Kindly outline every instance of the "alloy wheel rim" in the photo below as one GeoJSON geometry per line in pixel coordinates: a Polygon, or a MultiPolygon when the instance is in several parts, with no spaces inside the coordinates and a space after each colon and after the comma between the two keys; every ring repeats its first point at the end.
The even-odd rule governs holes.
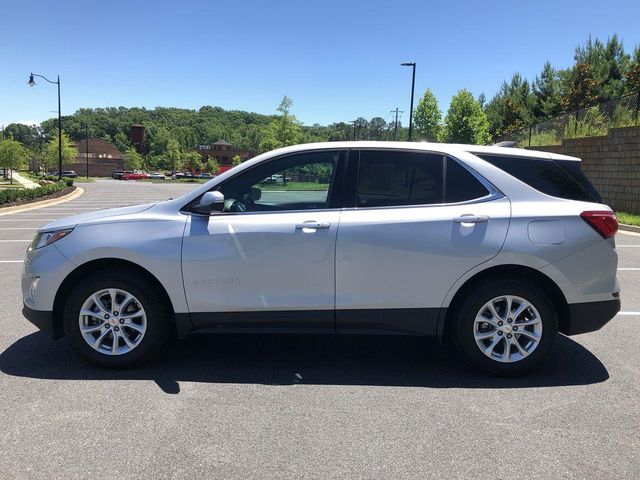
{"type": "Polygon", "coordinates": [[[126,354],[136,348],[141,342],[146,332],[147,324],[147,319],[145,311],[139,300],[132,294],[122,289],[110,288],[99,290],[88,297],[83,304],[79,314],[79,328],[82,336],[89,346],[102,354],[114,356],[126,354]]]}
{"type": "Polygon", "coordinates": [[[539,345],[542,335],[542,319],[538,311],[531,302],[521,297],[512,295],[503,295],[494,298],[484,304],[477,313],[473,327],[474,337],[477,345],[484,354],[493,360],[503,363],[514,363],[522,360],[532,354],[539,345]]]}

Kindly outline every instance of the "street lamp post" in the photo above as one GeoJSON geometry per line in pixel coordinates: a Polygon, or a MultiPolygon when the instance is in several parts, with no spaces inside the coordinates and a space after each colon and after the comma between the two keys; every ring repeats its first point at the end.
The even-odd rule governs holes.
{"type": "Polygon", "coordinates": [[[401,64],[401,66],[411,66],[413,71],[412,74],[412,82],[411,95],[410,108],[409,129],[408,140],[411,141],[412,139],[412,116],[413,110],[414,94],[415,80],[415,76],[416,62],[406,62],[401,64]]]}
{"type": "Polygon", "coordinates": [[[29,78],[28,85],[32,87],[36,85],[34,77],[39,77],[43,79],[49,83],[57,85],[58,109],[58,165],[58,174],[60,181],[62,178],[62,139],[61,116],[61,110],[60,87],[60,79],[58,74],[57,81],[52,81],[41,75],[31,73],[29,78]]]}
{"type": "Polygon", "coordinates": [[[85,141],[86,161],[86,178],[89,179],[89,138],[88,127],[88,123],[85,123],[85,141]]]}

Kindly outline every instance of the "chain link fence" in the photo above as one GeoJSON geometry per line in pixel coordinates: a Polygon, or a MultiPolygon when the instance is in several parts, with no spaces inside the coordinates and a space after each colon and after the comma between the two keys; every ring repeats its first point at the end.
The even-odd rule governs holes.
{"type": "Polygon", "coordinates": [[[609,129],[629,126],[640,125],[640,92],[605,101],[590,107],[576,110],[518,130],[502,136],[495,141],[514,141],[519,147],[534,146],[560,145],[564,139],[606,135],[609,129]]]}

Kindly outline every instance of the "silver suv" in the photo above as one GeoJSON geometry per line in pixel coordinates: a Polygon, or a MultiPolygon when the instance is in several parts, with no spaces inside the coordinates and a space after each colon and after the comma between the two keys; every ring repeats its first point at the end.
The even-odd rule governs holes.
{"type": "Polygon", "coordinates": [[[251,332],[432,335],[452,342],[465,359],[484,370],[499,375],[522,374],[548,357],[558,331],[570,335],[598,330],[620,310],[615,243],[617,220],[581,171],[579,158],[509,148],[419,143],[344,142],[294,146],[263,154],[230,170],[180,198],[159,203],[85,213],[56,221],[39,230],[27,253],[22,280],[25,317],[54,338],[65,336],[82,356],[101,365],[119,367],[144,361],[158,351],[170,334],[183,338],[194,332],[251,332]]]}

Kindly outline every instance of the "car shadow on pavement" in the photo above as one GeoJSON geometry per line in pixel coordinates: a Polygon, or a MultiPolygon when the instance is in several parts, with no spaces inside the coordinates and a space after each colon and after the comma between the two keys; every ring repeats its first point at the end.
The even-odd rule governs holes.
{"type": "Polygon", "coordinates": [[[178,394],[180,381],[214,383],[244,383],[278,385],[306,384],[321,385],[358,385],[442,388],[504,388],[547,387],[591,384],[606,381],[609,377],[607,369],[595,356],[577,342],[559,334],[552,357],[533,373],[519,378],[505,379],[483,375],[467,366],[450,350],[441,346],[436,339],[416,337],[277,335],[196,335],[170,346],[156,359],[138,368],[125,370],[110,370],[93,366],[79,359],[65,340],[53,342],[42,333],[34,333],[18,340],[0,355],[0,370],[8,375],[41,379],[90,380],[153,380],[165,393],[178,394]]]}

